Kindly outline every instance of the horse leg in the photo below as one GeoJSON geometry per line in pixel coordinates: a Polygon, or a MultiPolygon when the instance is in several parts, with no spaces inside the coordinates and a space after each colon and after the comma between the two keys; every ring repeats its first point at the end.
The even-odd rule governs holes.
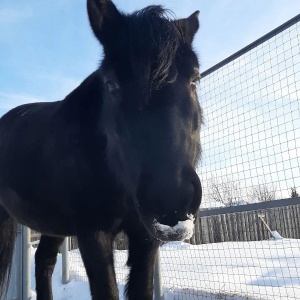
{"type": "Polygon", "coordinates": [[[99,232],[92,234],[78,235],[78,241],[79,247],[89,281],[91,294],[93,300],[117,300],[119,299],[113,260],[113,237],[111,234],[103,232],[99,232]]]}
{"type": "Polygon", "coordinates": [[[138,232],[135,229],[133,230],[126,231],[129,239],[129,255],[127,264],[130,268],[130,272],[128,281],[126,287],[126,293],[127,299],[132,300],[136,300],[140,299],[147,300],[153,300],[153,280],[155,259],[160,242],[153,239],[146,231],[138,232]]]}
{"type": "Polygon", "coordinates": [[[0,300],[6,294],[9,283],[11,267],[16,235],[16,223],[8,214],[0,204],[0,300]]]}
{"type": "Polygon", "coordinates": [[[53,271],[55,266],[60,245],[61,245],[64,239],[63,237],[55,237],[44,235],[42,235],[35,255],[35,268],[36,284],[37,300],[53,300],[52,289],[52,277],[53,271]]]}

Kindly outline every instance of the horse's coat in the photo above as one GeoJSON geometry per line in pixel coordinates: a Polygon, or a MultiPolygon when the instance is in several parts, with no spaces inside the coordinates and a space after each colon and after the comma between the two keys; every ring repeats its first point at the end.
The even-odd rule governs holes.
{"type": "Polygon", "coordinates": [[[130,15],[120,13],[110,0],[88,0],[87,5],[90,22],[93,32],[104,48],[104,58],[100,67],[62,101],[28,104],[15,108],[0,119],[0,297],[5,291],[9,277],[15,233],[15,223],[19,222],[42,233],[42,237],[36,253],[36,280],[37,300],[52,300],[51,278],[58,250],[65,236],[76,235],[89,280],[92,299],[119,299],[113,264],[113,238],[123,229],[129,237],[129,253],[128,264],[131,268],[126,290],[128,299],[151,300],[153,293],[153,266],[160,241],[180,240],[191,236],[193,223],[201,200],[201,186],[195,168],[200,152],[200,139],[199,134],[202,118],[195,85],[199,77],[199,65],[191,44],[199,25],[197,12],[186,19],[170,20],[161,6],[151,6],[130,15]]]}

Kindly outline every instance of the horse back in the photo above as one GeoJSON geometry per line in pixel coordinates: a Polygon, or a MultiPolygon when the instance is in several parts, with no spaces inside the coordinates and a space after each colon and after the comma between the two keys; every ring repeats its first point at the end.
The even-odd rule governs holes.
{"type": "Polygon", "coordinates": [[[23,169],[24,166],[29,174],[29,170],[36,167],[35,165],[38,161],[38,156],[45,155],[45,146],[50,137],[49,135],[51,131],[51,120],[61,102],[54,102],[52,103],[35,103],[18,106],[7,113],[0,119],[0,182],[2,185],[6,183],[13,184],[13,181],[17,181],[18,175],[23,169]]]}
{"type": "Polygon", "coordinates": [[[36,181],[47,168],[48,173],[56,168],[58,173],[60,167],[67,166],[73,166],[75,169],[75,162],[83,160],[84,152],[88,152],[89,148],[94,141],[95,148],[99,143],[95,137],[95,121],[91,119],[96,119],[94,111],[98,109],[94,105],[91,93],[95,80],[95,75],[94,73],[72,92],[62,101],[26,104],[17,107],[8,112],[0,120],[0,184],[16,184],[25,179],[20,177],[26,174],[26,178],[36,181]]]}
{"type": "Polygon", "coordinates": [[[18,220],[19,216],[12,203],[17,203],[21,211],[28,210],[28,217],[23,213],[21,222],[40,231],[49,233],[48,228],[39,228],[30,222],[42,218],[47,218],[49,222],[36,222],[36,224],[51,224],[50,228],[55,228],[53,221],[61,220],[60,228],[67,228],[58,234],[74,234],[75,228],[96,227],[110,227],[114,215],[122,215],[123,206],[116,204],[124,200],[124,192],[117,184],[107,165],[105,150],[106,140],[98,127],[101,106],[99,88],[95,83],[95,74],[93,74],[76,89],[62,101],[43,103],[26,104],[13,109],[1,118],[0,123],[0,201],[18,220]],[[117,206],[120,212],[115,212],[117,206]]]}

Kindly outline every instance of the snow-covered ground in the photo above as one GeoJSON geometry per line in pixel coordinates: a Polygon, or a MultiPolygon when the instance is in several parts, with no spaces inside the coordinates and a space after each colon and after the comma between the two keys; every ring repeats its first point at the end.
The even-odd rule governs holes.
{"type": "MultiPolygon", "coordinates": [[[[269,241],[249,242],[232,242],[200,245],[196,246],[183,243],[171,243],[164,245],[161,249],[161,263],[165,300],[182,299],[240,299],[244,300],[261,299],[300,299],[300,240],[290,239],[278,239],[269,241]]],[[[54,300],[85,300],[90,299],[87,280],[78,251],[74,250],[70,253],[71,281],[68,285],[61,285],[61,256],[58,257],[58,262],[54,272],[53,283],[54,300]]],[[[128,270],[124,266],[126,259],[127,251],[115,251],[117,277],[120,293],[120,300],[123,299],[123,295],[125,280],[128,270]]],[[[32,273],[32,288],[34,291],[34,277],[32,273]]],[[[33,292],[33,300],[35,300],[35,293],[33,292]]],[[[32,271],[34,265],[32,260],[32,271]]]]}

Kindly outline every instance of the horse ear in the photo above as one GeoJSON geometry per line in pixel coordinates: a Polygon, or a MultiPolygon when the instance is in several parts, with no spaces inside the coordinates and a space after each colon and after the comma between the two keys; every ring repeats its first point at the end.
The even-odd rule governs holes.
{"type": "Polygon", "coordinates": [[[111,38],[115,35],[120,23],[122,16],[121,14],[111,0],[87,0],[87,8],[90,24],[93,31],[95,35],[101,43],[105,46],[111,38]]]}
{"type": "Polygon", "coordinates": [[[200,11],[196,11],[186,19],[180,19],[175,21],[179,29],[182,33],[186,42],[186,43],[191,44],[195,35],[199,28],[199,21],[198,16],[199,18],[200,11]]]}

